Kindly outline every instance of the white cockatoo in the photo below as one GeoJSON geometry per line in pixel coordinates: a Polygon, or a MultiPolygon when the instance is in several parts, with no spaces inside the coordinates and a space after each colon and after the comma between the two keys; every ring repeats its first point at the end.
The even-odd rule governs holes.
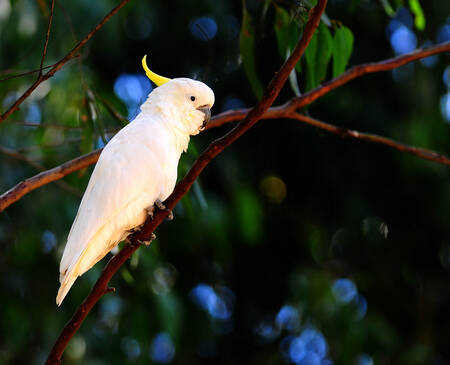
{"type": "Polygon", "coordinates": [[[155,74],[148,67],[144,56],[142,64],[147,75],[158,87],[153,90],[141,107],[141,111],[137,117],[113,137],[104,148],[94,169],[68,236],[67,242],[60,264],[60,286],[55,303],[59,306],[77,278],[88,270],[130,234],[132,230],[142,225],[155,204],[159,206],[172,192],[176,183],[178,163],[181,153],[187,149],[190,137],[202,131],[210,118],[210,109],[214,103],[214,93],[208,86],[201,82],[186,78],[169,79],[155,74]]]}

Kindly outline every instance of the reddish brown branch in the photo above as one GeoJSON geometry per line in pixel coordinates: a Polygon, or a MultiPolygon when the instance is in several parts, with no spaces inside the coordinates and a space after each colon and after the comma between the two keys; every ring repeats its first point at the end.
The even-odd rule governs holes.
{"type": "Polygon", "coordinates": [[[282,107],[290,111],[294,111],[312,103],[314,101],[320,97],[358,77],[368,74],[378,72],[392,70],[413,61],[431,56],[433,55],[450,51],[450,42],[446,42],[424,49],[418,49],[410,53],[383,61],[358,65],[351,68],[339,76],[322,84],[318,87],[300,96],[289,101],[284,105],[282,107]]]}
{"type": "MultiPolygon", "coordinates": [[[[262,99],[232,131],[212,143],[199,157],[185,177],[179,182],[170,196],[165,202],[167,208],[172,209],[176,204],[188,191],[195,180],[209,162],[222,151],[236,140],[257,122],[274,101],[296,63],[298,62],[319,23],[321,15],[325,7],[327,0],[319,0],[311,15],[304,32],[302,38],[287,61],[283,65],[280,70],[271,81],[265,91],[262,99]]],[[[152,220],[148,219],[141,231],[131,237],[131,244],[124,247],[107,265],[88,296],[76,311],[73,317],[63,329],[52,350],[47,361],[47,365],[59,363],[63,352],[71,338],[79,328],[91,309],[101,297],[108,292],[108,283],[113,275],[139,247],[138,240],[146,240],[167,215],[168,211],[158,210],[152,220]]]]}
{"type": "Polygon", "coordinates": [[[81,169],[93,164],[98,160],[101,150],[97,150],[85,155],[74,159],[52,169],[44,171],[19,183],[15,186],[0,196],[0,212],[32,190],[59,179],[73,172],[81,169]]]}
{"type": "MultiPolygon", "coordinates": [[[[292,99],[283,105],[275,107],[269,108],[261,118],[263,119],[290,118],[297,119],[295,110],[305,106],[314,101],[321,96],[346,83],[357,77],[360,77],[368,73],[379,72],[394,69],[407,63],[439,53],[450,51],[450,43],[445,43],[422,50],[417,50],[409,54],[375,63],[365,64],[353,67],[340,76],[325,83],[300,97],[292,99]]],[[[26,194],[46,184],[54,181],[96,162],[101,151],[99,150],[89,154],[84,155],[69,161],[60,166],[42,173],[17,184],[5,193],[0,196],[0,212],[26,194]]],[[[243,119],[249,113],[250,109],[240,109],[238,110],[230,110],[219,114],[214,117],[207,127],[207,129],[221,126],[225,124],[243,119]]],[[[434,156],[443,156],[430,150],[426,157],[420,154],[414,154],[418,157],[428,159],[438,163],[444,163],[441,157],[434,158],[434,156]]],[[[394,147],[395,141],[389,140],[393,142],[388,146],[404,151],[401,147],[396,146],[394,147]]],[[[330,128],[338,128],[331,125],[330,128]]],[[[397,145],[402,146],[398,142],[397,145]]]]}
{"type": "Polygon", "coordinates": [[[40,73],[37,79],[16,101],[13,105],[0,116],[0,123],[6,120],[12,113],[16,111],[19,107],[40,84],[44,81],[50,78],[64,66],[64,64],[76,56],[78,52],[103,26],[107,22],[130,0],[122,0],[119,4],[108,13],[86,36],[63,58],[54,65],[47,73],[43,74],[40,73]]]}
{"type": "MultiPolygon", "coordinates": [[[[42,70],[44,70],[52,67],[57,63],[50,65],[37,69],[28,71],[13,75],[8,76],[1,79],[0,78],[0,82],[6,81],[11,79],[29,75],[33,74],[42,70]]],[[[7,73],[11,73],[9,72],[4,72],[7,73]]]]}
{"type": "MultiPolygon", "coordinates": [[[[343,85],[343,84],[368,73],[390,70],[412,61],[450,50],[450,43],[446,43],[423,50],[418,50],[410,54],[376,63],[364,64],[352,68],[337,78],[333,79],[313,90],[303,96],[296,98],[281,106],[269,108],[261,118],[265,119],[284,118],[288,118],[299,119],[294,111],[296,109],[307,105],[326,93],[336,88],[335,84],[343,85]]],[[[29,192],[56,180],[96,162],[101,151],[99,150],[69,161],[53,169],[44,172],[26,180],[21,182],[0,196],[0,212],[29,192]]],[[[250,109],[240,109],[238,110],[231,110],[215,116],[207,128],[214,128],[232,122],[243,119],[248,113],[250,109]]],[[[423,151],[423,153],[411,153],[418,157],[445,164],[446,157],[438,153],[431,151],[409,146],[410,150],[423,151]]],[[[384,144],[402,151],[406,151],[402,144],[389,139],[390,143],[384,144]]],[[[339,128],[322,122],[326,128],[322,128],[317,124],[314,126],[331,131],[330,129],[339,128]]],[[[378,141],[372,140],[372,142],[383,143],[378,141]]]]}
{"type": "Polygon", "coordinates": [[[447,165],[450,165],[450,158],[442,154],[440,154],[434,151],[403,144],[388,138],[373,134],[365,133],[332,125],[304,115],[296,113],[291,113],[286,115],[287,118],[295,119],[313,126],[327,131],[331,133],[339,135],[341,137],[345,138],[349,137],[374,143],[382,144],[401,151],[406,152],[418,157],[447,165]]]}
{"type": "Polygon", "coordinates": [[[42,76],[43,66],[47,51],[51,28],[53,17],[55,0],[52,0],[48,24],[47,29],[45,42],[39,70],[38,79],[42,76]]]}

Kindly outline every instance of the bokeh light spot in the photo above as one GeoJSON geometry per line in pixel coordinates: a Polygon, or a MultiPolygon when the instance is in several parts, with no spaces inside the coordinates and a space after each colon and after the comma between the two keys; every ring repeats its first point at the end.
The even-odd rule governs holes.
{"type": "Polygon", "coordinates": [[[25,116],[26,121],[36,123],[40,123],[41,121],[41,111],[37,103],[32,102],[32,103],[29,104],[27,112],[26,117],[25,116]]]}
{"type": "Polygon", "coordinates": [[[48,253],[56,246],[57,242],[57,240],[55,234],[49,230],[45,230],[42,235],[41,239],[42,245],[42,249],[44,253],[48,253]]]}
{"type": "Polygon", "coordinates": [[[443,79],[444,85],[448,88],[446,89],[450,90],[450,66],[447,66],[444,71],[443,74],[443,79]]]}
{"type": "Polygon", "coordinates": [[[9,17],[11,10],[10,0],[0,0],[0,22],[7,19],[9,17]]]}
{"type": "Polygon", "coordinates": [[[295,363],[299,362],[305,357],[306,353],[306,347],[304,342],[301,338],[297,337],[291,341],[289,348],[289,352],[290,360],[295,363]]]}
{"type": "Polygon", "coordinates": [[[305,355],[302,360],[297,363],[299,365],[321,365],[321,359],[315,352],[307,351],[305,355]]]}
{"type": "Polygon", "coordinates": [[[372,357],[366,354],[361,354],[357,359],[356,361],[356,365],[373,365],[374,363],[372,357]]]}
{"type": "Polygon", "coordinates": [[[286,185],[283,180],[278,177],[274,176],[267,176],[262,180],[260,184],[260,188],[262,192],[272,203],[279,204],[286,198],[287,190],[286,185]]]}
{"type": "Polygon", "coordinates": [[[165,333],[160,333],[156,335],[152,341],[150,351],[150,357],[154,362],[161,363],[168,363],[172,361],[175,355],[175,346],[169,334],[165,333]]]}
{"type": "Polygon", "coordinates": [[[300,320],[298,310],[294,307],[290,305],[284,305],[277,314],[275,319],[275,323],[279,329],[285,329],[291,332],[297,331],[300,325],[300,320]]]}
{"type": "Polygon", "coordinates": [[[131,119],[135,117],[139,111],[139,107],[146,99],[148,95],[152,90],[152,86],[148,78],[141,74],[120,74],[114,84],[114,91],[118,98],[124,102],[128,111],[128,119],[131,119]]]}
{"type": "Polygon", "coordinates": [[[129,361],[134,361],[140,356],[141,352],[141,348],[137,340],[131,337],[124,337],[121,342],[121,347],[126,356],[129,361]]]}
{"type": "Polygon", "coordinates": [[[83,337],[77,335],[70,341],[67,347],[66,353],[69,358],[73,361],[76,362],[80,361],[83,357],[86,351],[86,343],[83,337]]]}
{"type": "Polygon", "coordinates": [[[356,312],[356,317],[357,319],[361,319],[364,318],[367,312],[367,302],[363,295],[358,295],[356,299],[356,303],[357,307],[356,312]]]}
{"type": "Polygon", "coordinates": [[[313,328],[307,328],[302,331],[299,337],[304,343],[307,351],[310,353],[314,353],[321,359],[325,357],[327,353],[328,349],[328,345],[322,333],[317,330],[313,328]]]}
{"type": "Polygon", "coordinates": [[[355,284],[350,280],[345,278],[335,279],[332,288],[333,293],[338,300],[343,303],[348,303],[355,299],[358,293],[355,284]]]}
{"type": "Polygon", "coordinates": [[[218,287],[215,291],[211,286],[201,283],[192,289],[189,295],[192,301],[201,309],[205,310],[212,318],[220,320],[227,320],[231,318],[234,309],[235,297],[233,292],[229,289],[223,286],[218,287]]]}
{"type": "Polygon", "coordinates": [[[189,24],[189,30],[193,36],[195,38],[203,41],[207,41],[211,40],[216,36],[218,28],[216,21],[212,17],[204,16],[205,17],[194,18],[189,24]]]}
{"type": "Polygon", "coordinates": [[[165,295],[169,293],[172,289],[175,284],[177,276],[177,272],[174,266],[169,264],[166,264],[159,267],[155,270],[153,274],[153,278],[151,286],[152,290],[155,294],[161,295],[165,295]]]}
{"type": "Polygon", "coordinates": [[[440,105],[441,113],[444,119],[448,122],[450,122],[450,92],[448,92],[441,97],[440,101],[440,105]]]}
{"type": "Polygon", "coordinates": [[[310,365],[320,364],[322,359],[326,357],[328,350],[328,345],[322,333],[311,327],[310,327],[303,330],[301,334],[290,341],[289,350],[289,360],[297,364],[310,365]]]}
{"type": "Polygon", "coordinates": [[[221,111],[223,112],[229,110],[245,108],[245,106],[244,102],[240,99],[236,97],[230,96],[226,96],[223,101],[221,111]]]}
{"type": "Polygon", "coordinates": [[[417,40],[416,36],[413,31],[404,25],[400,25],[397,29],[394,30],[390,38],[390,42],[393,49],[396,54],[402,54],[410,52],[414,50],[417,46],[417,40]]]}
{"type": "Polygon", "coordinates": [[[438,29],[436,37],[437,43],[442,43],[450,41],[450,23],[449,25],[448,23],[443,25],[438,29]]]}
{"type": "MultiPolygon", "coordinates": [[[[434,67],[437,63],[439,59],[439,55],[435,55],[420,59],[420,63],[426,67],[430,67],[428,68],[434,67]]],[[[427,40],[422,44],[421,48],[427,48],[433,46],[433,44],[431,41],[427,40]]]]}
{"type": "Polygon", "coordinates": [[[17,30],[19,34],[25,37],[30,37],[36,32],[38,23],[36,12],[32,6],[28,6],[20,12],[20,16],[19,20],[17,24],[17,30]]]}
{"type": "Polygon", "coordinates": [[[279,336],[281,328],[277,326],[274,326],[273,320],[267,318],[262,320],[258,323],[258,324],[255,329],[255,333],[260,337],[265,340],[265,341],[270,342],[274,340],[279,336]]]}

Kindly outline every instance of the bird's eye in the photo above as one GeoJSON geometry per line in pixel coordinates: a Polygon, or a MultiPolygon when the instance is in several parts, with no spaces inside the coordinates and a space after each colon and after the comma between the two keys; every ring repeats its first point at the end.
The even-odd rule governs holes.
{"type": "Polygon", "coordinates": [[[194,96],[192,96],[190,97],[191,101],[195,101],[196,99],[196,97],[194,96]]]}

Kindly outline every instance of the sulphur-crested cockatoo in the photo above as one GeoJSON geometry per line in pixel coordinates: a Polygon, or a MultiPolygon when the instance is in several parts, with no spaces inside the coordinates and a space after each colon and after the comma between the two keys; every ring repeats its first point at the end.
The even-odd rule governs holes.
{"type": "Polygon", "coordinates": [[[214,102],[214,93],[208,86],[201,82],[186,78],[169,79],[155,74],[147,68],[145,56],[142,63],[147,75],[158,87],[153,90],[143,105],[138,116],[111,139],[102,152],[92,174],[70,231],[60,265],[60,286],[55,303],[60,304],[77,278],[88,270],[101,259],[133,230],[143,224],[151,207],[163,201],[172,193],[176,182],[178,161],[182,152],[187,150],[190,137],[199,133],[210,119],[210,109],[214,102]]]}

